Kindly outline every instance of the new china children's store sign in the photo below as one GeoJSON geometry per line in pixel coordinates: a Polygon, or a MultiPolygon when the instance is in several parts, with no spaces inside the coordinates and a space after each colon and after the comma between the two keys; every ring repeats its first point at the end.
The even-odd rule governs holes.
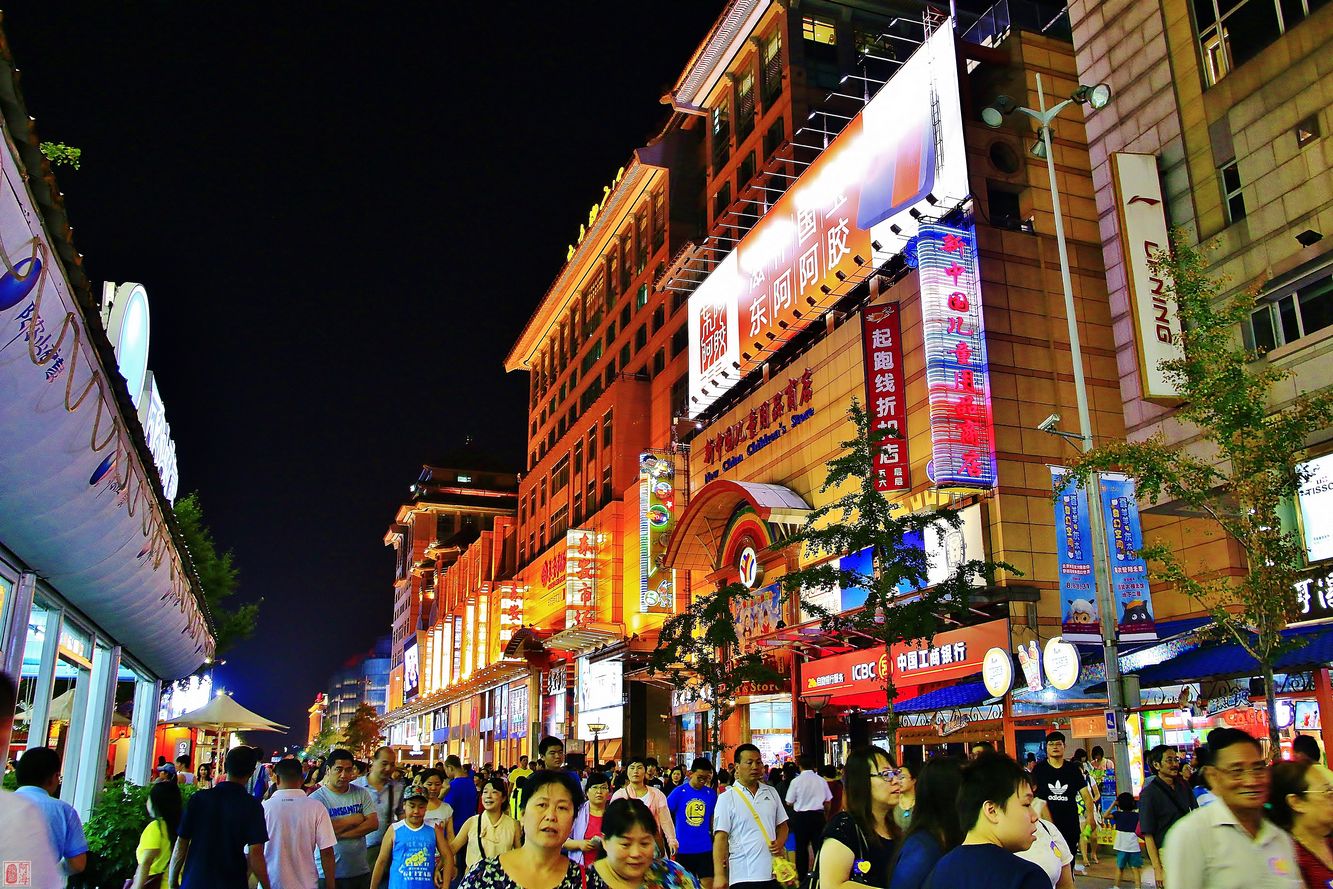
{"type": "Polygon", "coordinates": [[[930,470],[931,479],[941,487],[993,488],[997,483],[987,355],[981,304],[980,273],[974,231],[970,228],[955,228],[931,224],[922,225],[917,243],[933,458],[930,470]]]}
{"type": "Polygon", "coordinates": [[[718,431],[711,429],[702,442],[703,462],[708,468],[704,482],[713,481],[723,471],[733,468],[749,456],[765,448],[786,434],[791,429],[813,416],[814,380],[812,372],[808,368],[798,377],[792,377],[771,396],[767,397],[746,414],[742,413],[736,420],[718,431]]]}
{"type": "Polygon", "coordinates": [[[962,124],[954,33],[947,23],[920,47],[812,163],[691,295],[688,308],[690,379],[689,416],[696,417],[788,341],[817,320],[844,295],[844,281],[869,271],[902,248],[918,229],[916,208],[960,202],[969,194],[962,124]]]}

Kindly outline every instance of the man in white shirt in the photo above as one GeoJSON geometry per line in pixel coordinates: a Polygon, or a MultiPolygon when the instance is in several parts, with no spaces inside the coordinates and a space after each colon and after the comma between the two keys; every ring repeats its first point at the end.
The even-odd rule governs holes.
{"type": "Polygon", "coordinates": [[[810,869],[810,847],[817,855],[821,837],[827,822],[828,808],[832,801],[832,793],[827,782],[816,771],[817,764],[814,755],[804,752],[799,758],[801,772],[789,785],[785,798],[794,813],[791,819],[791,826],[795,834],[796,854],[796,868],[803,883],[810,869]]]}
{"type": "Polygon", "coordinates": [[[714,817],[714,889],[779,889],[774,877],[774,856],[783,855],[788,832],[787,813],[777,789],[759,782],[764,770],[761,753],[755,745],[746,743],[736,748],[735,772],[736,781],[730,792],[719,795],[714,817]]]}
{"type": "Polygon", "coordinates": [[[303,772],[300,762],[294,759],[279,760],[274,769],[278,789],[262,804],[270,841],[264,847],[271,889],[319,889],[319,876],[314,863],[315,855],[319,856],[325,876],[325,889],[335,889],[335,862],[334,849],[336,838],[328,811],[322,803],[307,796],[302,788],[303,772]]]}
{"type": "MultiPolygon", "coordinates": [[[[35,806],[16,793],[0,790],[0,878],[5,886],[24,886],[33,889],[60,889],[65,886],[66,878],[58,863],[46,820],[35,806]]],[[[16,685],[7,673],[0,672],[0,752],[8,751],[16,700],[16,685]]]]}

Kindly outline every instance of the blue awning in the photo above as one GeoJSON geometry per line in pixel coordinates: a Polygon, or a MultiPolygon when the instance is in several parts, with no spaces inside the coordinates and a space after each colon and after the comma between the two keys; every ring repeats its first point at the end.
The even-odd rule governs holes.
{"type": "MultiPolygon", "coordinates": [[[[1236,642],[1201,647],[1169,660],[1135,671],[1142,686],[1151,687],[1180,684],[1202,680],[1257,675],[1262,672],[1261,665],[1236,642]]],[[[1281,673],[1310,669],[1333,661],[1333,626],[1321,625],[1291,628],[1282,632],[1283,639],[1299,647],[1279,655],[1273,663],[1273,671],[1281,673]]]]}
{"type": "Polygon", "coordinates": [[[944,687],[895,703],[894,708],[895,713],[925,712],[978,706],[992,697],[986,689],[982,681],[961,683],[944,687]]]}

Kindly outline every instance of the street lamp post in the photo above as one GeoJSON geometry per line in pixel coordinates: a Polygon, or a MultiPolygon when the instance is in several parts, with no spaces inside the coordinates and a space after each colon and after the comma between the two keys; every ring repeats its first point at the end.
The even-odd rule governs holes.
{"type": "Polygon", "coordinates": [[[592,767],[595,771],[600,766],[599,747],[599,734],[608,730],[608,725],[603,723],[590,723],[587,727],[594,735],[593,758],[592,767]]]}
{"type": "MultiPolygon", "coordinates": [[[[1008,112],[1018,111],[1033,119],[1039,128],[1039,140],[1032,147],[1032,153],[1045,160],[1048,173],[1070,345],[1080,430],[1077,434],[1060,432],[1051,422],[1041,424],[1042,430],[1076,442],[1085,454],[1093,449],[1092,428],[1065,234],[1051,140],[1051,125],[1058,115],[1068,105],[1086,103],[1096,110],[1105,106],[1110,99],[1110,88],[1104,84],[1078,87],[1072,96],[1047,109],[1041,74],[1035,75],[1039,106],[1036,110],[1017,105],[1003,95],[982,112],[984,123],[999,128],[1008,112]]],[[[1118,657],[1116,610],[1110,587],[1098,475],[1092,474],[1083,485],[1088,504],[1090,532],[1092,538],[1094,579],[1100,622],[1109,709],[1114,712],[1116,723],[1114,753],[1117,793],[1132,787],[1126,731],[1126,719],[1118,657]]]]}

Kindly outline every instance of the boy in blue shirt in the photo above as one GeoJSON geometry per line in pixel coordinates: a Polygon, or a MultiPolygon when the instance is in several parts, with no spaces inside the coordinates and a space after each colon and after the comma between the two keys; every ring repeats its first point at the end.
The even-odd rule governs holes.
{"type": "Polygon", "coordinates": [[[416,785],[408,788],[403,795],[403,820],[394,824],[385,832],[371,878],[370,889],[379,889],[387,870],[388,874],[388,889],[435,889],[449,884],[451,876],[451,856],[447,853],[443,827],[439,824],[425,825],[428,798],[424,789],[416,785]]]}
{"type": "Polygon", "coordinates": [[[673,818],[679,849],[675,857],[677,862],[699,879],[703,889],[711,889],[714,874],[713,859],[713,816],[717,801],[717,792],[711,787],[714,773],[713,765],[708,759],[700,757],[694,760],[687,782],[674,789],[667,799],[668,809],[673,818]]]}

